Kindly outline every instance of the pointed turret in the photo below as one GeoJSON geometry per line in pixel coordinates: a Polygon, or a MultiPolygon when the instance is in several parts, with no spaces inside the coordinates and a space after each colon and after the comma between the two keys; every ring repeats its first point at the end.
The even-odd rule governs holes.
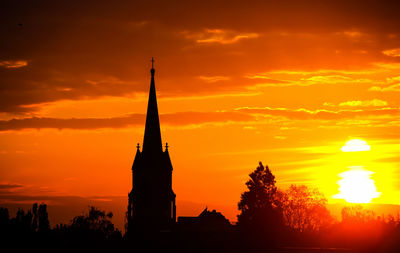
{"type": "Polygon", "coordinates": [[[141,154],[140,149],[140,145],[141,144],[137,143],[137,150],[134,160],[132,167],[132,170],[136,165],[137,167],[137,165],[140,161],[141,154]]]}
{"type": "Polygon", "coordinates": [[[155,70],[153,65],[154,61],[152,57],[151,79],[149,97],[148,101],[147,114],[146,120],[145,131],[143,143],[143,147],[142,151],[144,154],[148,152],[162,152],[162,144],[160,126],[159,119],[157,102],[155,84],[154,78],[155,70]]]}

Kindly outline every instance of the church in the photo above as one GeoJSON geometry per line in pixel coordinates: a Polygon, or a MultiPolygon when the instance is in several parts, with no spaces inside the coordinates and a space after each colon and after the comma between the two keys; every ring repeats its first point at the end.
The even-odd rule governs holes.
{"type": "Polygon", "coordinates": [[[176,196],[172,188],[172,173],[173,169],[168,150],[167,142],[163,151],[155,85],[155,78],[154,59],[152,59],[151,77],[146,119],[142,150],[140,150],[140,145],[138,144],[132,167],[132,189],[129,194],[129,200],[127,214],[127,232],[131,233],[147,231],[158,232],[171,231],[176,221],[176,209],[175,200],[176,196]]]}

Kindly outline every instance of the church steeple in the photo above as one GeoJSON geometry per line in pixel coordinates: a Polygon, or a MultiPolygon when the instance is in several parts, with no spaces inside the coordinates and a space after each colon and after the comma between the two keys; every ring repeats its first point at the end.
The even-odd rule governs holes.
{"type": "Polygon", "coordinates": [[[149,96],[148,103],[146,121],[142,153],[152,152],[162,152],[162,144],[160,126],[159,119],[157,102],[154,77],[155,72],[154,65],[154,58],[151,59],[152,64],[151,73],[151,79],[149,96]]]}
{"type": "Polygon", "coordinates": [[[128,196],[127,229],[127,233],[134,236],[145,231],[159,232],[162,231],[171,231],[176,221],[176,204],[175,202],[176,196],[172,188],[172,174],[173,168],[168,149],[168,145],[166,143],[165,152],[163,152],[156,94],[154,77],[155,73],[154,64],[154,59],[152,58],[151,76],[150,89],[148,103],[146,120],[142,151],[140,151],[140,145],[138,144],[135,158],[132,167],[132,189],[128,196]]]}

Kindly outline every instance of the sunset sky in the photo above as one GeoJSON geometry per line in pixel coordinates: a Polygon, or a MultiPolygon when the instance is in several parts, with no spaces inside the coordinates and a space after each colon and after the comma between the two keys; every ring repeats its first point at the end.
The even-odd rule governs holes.
{"type": "Polygon", "coordinates": [[[206,206],[222,211],[229,219],[235,219],[237,204],[250,172],[255,169],[260,161],[269,166],[276,178],[278,187],[284,189],[293,184],[303,184],[319,188],[332,204],[342,199],[331,198],[338,193],[342,173],[352,169],[365,169],[375,184],[379,197],[373,198],[372,203],[400,204],[400,1],[339,0],[299,1],[204,1],[26,1],[1,1],[0,13],[0,205],[43,201],[51,205],[72,205],[76,202],[95,201],[111,205],[118,199],[117,217],[122,217],[131,187],[131,169],[137,143],[142,144],[150,79],[151,57],[155,57],[156,81],[163,144],[168,141],[173,167],[173,188],[177,196],[177,215],[196,215],[206,206]],[[369,151],[343,153],[342,148],[351,139],[363,139],[370,147],[369,151]]]}

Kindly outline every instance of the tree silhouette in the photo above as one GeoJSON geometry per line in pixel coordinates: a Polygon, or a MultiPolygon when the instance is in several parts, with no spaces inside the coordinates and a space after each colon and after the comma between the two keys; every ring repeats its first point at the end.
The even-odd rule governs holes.
{"type": "Polygon", "coordinates": [[[38,231],[41,232],[45,232],[50,230],[50,225],[48,217],[47,209],[47,205],[45,204],[40,204],[38,210],[37,215],[37,219],[39,224],[38,227],[38,231]]]}
{"type": "Polygon", "coordinates": [[[20,231],[24,233],[34,231],[32,227],[32,220],[33,216],[31,211],[29,210],[25,213],[26,212],[22,209],[18,209],[17,213],[15,218],[11,219],[11,221],[14,227],[15,227],[20,231]]]}
{"type": "Polygon", "coordinates": [[[326,206],[327,200],[317,189],[308,187],[304,185],[297,186],[295,185],[291,185],[288,190],[279,194],[279,201],[280,203],[284,221],[286,225],[300,232],[318,232],[321,228],[326,227],[333,221],[329,211],[326,206]]]}
{"type": "Polygon", "coordinates": [[[8,224],[9,222],[9,213],[7,208],[4,208],[0,207],[0,225],[8,224]]]}
{"type": "Polygon", "coordinates": [[[122,237],[121,232],[117,229],[115,229],[114,225],[111,221],[113,215],[111,212],[107,213],[92,206],[90,206],[88,212],[82,215],[76,216],[72,219],[70,224],[58,224],[53,230],[54,234],[70,249],[80,248],[89,249],[95,249],[99,251],[109,251],[111,247],[119,248],[118,244],[121,243],[122,237]]]}
{"type": "Polygon", "coordinates": [[[78,234],[82,234],[89,237],[94,238],[98,238],[103,240],[115,235],[115,233],[121,233],[117,230],[115,230],[114,225],[111,221],[111,219],[113,216],[112,212],[107,213],[104,211],[100,210],[95,207],[91,206],[88,213],[86,215],[82,215],[74,217],[71,224],[70,229],[73,233],[78,234]]]}
{"type": "Polygon", "coordinates": [[[241,212],[238,216],[238,227],[247,234],[248,237],[258,242],[270,244],[270,246],[274,246],[271,244],[276,241],[278,232],[282,223],[281,222],[281,216],[279,208],[277,204],[277,188],[275,185],[275,177],[267,166],[264,167],[260,161],[258,168],[249,175],[250,179],[246,183],[248,190],[242,193],[240,202],[238,203],[238,207],[241,212]]]}
{"type": "Polygon", "coordinates": [[[366,209],[365,209],[360,205],[355,205],[353,206],[347,206],[343,208],[341,212],[342,218],[343,223],[362,224],[363,224],[374,221],[376,217],[374,212],[370,210],[366,209]]]}
{"type": "Polygon", "coordinates": [[[14,226],[19,227],[21,231],[26,231],[34,232],[38,231],[43,232],[50,230],[50,224],[48,219],[47,206],[46,204],[40,204],[38,208],[37,203],[33,203],[32,210],[28,210],[25,214],[25,211],[19,208],[14,219],[10,219],[14,226]]]}
{"type": "Polygon", "coordinates": [[[33,216],[32,221],[32,228],[35,232],[38,227],[38,207],[37,203],[34,203],[32,209],[33,216]]]}
{"type": "Polygon", "coordinates": [[[0,238],[3,239],[8,232],[9,234],[10,225],[9,212],[7,208],[4,208],[0,207],[0,238]]]}
{"type": "Polygon", "coordinates": [[[0,208],[0,240],[5,248],[8,246],[18,250],[31,249],[32,245],[40,245],[42,250],[53,249],[59,247],[70,250],[81,249],[92,249],[98,251],[111,251],[111,249],[117,250],[121,247],[122,237],[121,233],[118,229],[114,229],[114,225],[111,223],[112,213],[107,213],[94,207],[90,207],[89,212],[84,215],[76,216],[69,225],[58,224],[54,229],[50,228],[46,204],[40,204],[34,203],[31,210],[25,211],[22,209],[18,209],[16,216],[10,219],[7,208],[0,208]]]}

